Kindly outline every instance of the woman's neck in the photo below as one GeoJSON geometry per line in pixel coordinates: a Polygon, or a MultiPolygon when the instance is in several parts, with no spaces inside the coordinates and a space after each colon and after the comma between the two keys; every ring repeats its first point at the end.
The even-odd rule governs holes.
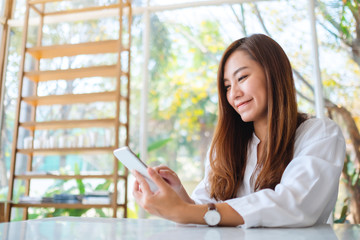
{"type": "Polygon", "coordinates": [[[254,122],[254,130],[257,137],[259,138],[260,142],[261,142],[265,141],[267,133],[267,127],[268,129],[267,122],[268,121],[260,121],[262,122],[256,121],[258,122],[254,122]]]}

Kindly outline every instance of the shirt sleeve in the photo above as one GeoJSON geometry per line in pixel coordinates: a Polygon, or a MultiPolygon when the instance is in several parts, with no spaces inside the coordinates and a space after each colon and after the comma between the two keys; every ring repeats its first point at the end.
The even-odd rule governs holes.
{"type": "Polygon", "coordinates": [[[194,190],[192,193],[191,197],[193,201],[197,204],[206,204],[211,202],[216,203],[216,200],[209,197],[210,195],[208,189],[208,174],[210,167],[209,157],[209,153],[208,152],[205,162],[205,172],[204,177],[194,190]]]}
{"type": "Polygon", "coordinates": [[[304,227],[313,225],[317,223],[325,223],[334,207],[337,197],[339,180],[345,156],[345,143],[344,138],[340,129],[334,122],[328,119],[310,119],[303,123],[297,131],[294,157],[285,170],[280,182],[274,189],[264,189],[245,196],[224,201],[229,205],[243,217],[245,224],[242,226],[246,228],[259,226],[268,227],[304,227]]]}

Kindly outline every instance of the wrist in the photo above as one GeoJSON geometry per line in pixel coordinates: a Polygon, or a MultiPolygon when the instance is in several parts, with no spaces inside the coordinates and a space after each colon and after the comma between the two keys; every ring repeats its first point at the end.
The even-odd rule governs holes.
{"type": "MultiPolygon", "coordinates": [[[[178,223],[185,224],[206,224],[204,217],[208,210],[208,204],[193,204],[184,202],[176,209],[174,217],[172,220],[178,223]]],[[[236,226],[244,224],[244,220],[242,216],[226,203],[217,203],[216,207],[221,216],[221,220],[219,225],[230,226],[236,226]]]]}
{"type": "Polygon", "coordinates": [[[207,205],[197,205],[192,203],[184,202],[184,205],[178,208],[177,211],[176,218],[174,221],[181,224],[206,224],[203,218],[208,209],[207,205]]]}
{"type": "Polygon", "coordinates": [[[216,205],[213,203],[208,203],[208,210],[204,216],[204,219],[206,223],[210,226],[216,226],[220,223],[221,219],[221,215],[220,214],[217,210],[216,205]]]}
{"type": "Polygon", "coordinates": [[[183,204],[180,205],[176,208],[174,218],[173,220],[178,223],[182,224],[186,224],[190,223],[188,217],[188,212],[192,211],[191,210],[191,204],[188,203],[184,201],[183,204]]]}

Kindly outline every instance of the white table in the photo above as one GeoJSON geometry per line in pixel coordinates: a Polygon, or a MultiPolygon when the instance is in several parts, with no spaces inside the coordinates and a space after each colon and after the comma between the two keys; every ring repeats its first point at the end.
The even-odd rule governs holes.
{"type": "Polygon", "coordinates": [[[118,239],[125,240],[188,240],[192,239],[201,240],[226,240],[230,239],[245,240],[261,239],[280,240],[301,240],[305,239],[318,240],[360,240],[360,225],[353,225],[341,224],[332,226],[328,225],[324,225],[307,228],[260,228],[246,229],[231,227],[212,227],[192,225],[181,225],[168,221],[160,219],[123,219],[101,218],[58,217],[52,218],[6,223],[0,224],[0,240],[103,240],[107,239],[112,240],[118,239]]]}

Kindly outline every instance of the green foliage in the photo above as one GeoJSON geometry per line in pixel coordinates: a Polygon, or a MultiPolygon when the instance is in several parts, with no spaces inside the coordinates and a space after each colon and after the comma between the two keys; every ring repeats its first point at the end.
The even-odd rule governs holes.
{"type": "Polygon", "coordinates": [[[112,182],[110,180],[106,180],[104,183],[100,184],[95,187],[95,191],[104,191],[109,190],[109,188],[112,182]]]}
{"type": "Polygon", "coordinates": [[[13,194],[13,201],[15,202],[19,201],[20,197],[24,195],[25,191],[25,187],[22,181],[15,181],[14,184],[14,189],[15,189],[17,190],[13,192],[14,196],[13,194]]]}
{"type": "MultiPolygon", "coordinates": [[[[75,186],[65,190],[63,185],[72,180],[56,180],[53,185],[48,188],[44,196],[48,197],[52,197],[56,194],[79,194],[81,195],[86,193],[86,187],[84,183],[83,179],[76,179],[76,188],[75,186]]],[[[82,216],[87,213],[91,209],[53,209],[50,208],[38,210],[33,213],[29,214],[29,219],[33,219],[46,217],[67,216],[82,216]]],[[[150,152],[163,147],[173,139],[169,138],[155,142],[148,146],[148,151],[150,152]]],[[[94,191],[109,191],[110,187],[112,184],[112,180],[107,180],[103,183],[99,184],[94,187],[94,191]]],[[[139,208],[136,204],[134,209],[127,208],[128,213],[128,217],[137,218],[137,213],[139,208]]],[[[108,217],[102,209],[95,209],[97,216],[102,217],[108,217]]],[[[80,175],[80,169],[78,163],[74,163],[74,175],[80,175]]],[[[17,189],[21,191],[17,191],[17,195],[16,199],[25,192],[23,186],[17,189]]],[[[120,163],[121,168],[124,168],[122,164],[120,163]]],[[[18,219],[19,221],[21,217],[19,215],[18,219]]],[[[62,172],[65,174],[67,172],[62,172]]]]}
{"type": "Polygon", "coordinates": [[[152,14],[150,20],[151,33],[150,36],[150,60],[153,64],[150,72],[152,81],[158,81],[162,79],[162,73],[166,72],[166,71],[171,63],[171,51],[170,53],[172,43],[168,37],[165,37],[169,34],[168,30],[160,20],[156,14],[152,14]]]}
{"type": "Polygon", "coordinates": [[[353,187],[355,187],[360,186],[359,171],[359,169],[354,162],[355,161],[351,161],[350,157],[347,153],[347,160],[345,163],[344,167],[345,171],[344,172],[348,175],[349,179],[349,184],[353,187]]]}
{"type": "Polygon", "coordinates": [[[349,8],[349,4],[345,3],[343,7],[342,8],[342,12],[340,22],[340,29],[342,33],[342,35],[344,35],[346,39],[349,39],[351,37],[351,33],[349,27],[349,21],[347,21],[346,16],[346,11],[348,6],[349,8]]]}
{"type": "MultiPolygon", "coordinates": [[[[77,185],[79,192],[80,196],[81,195],[85,194],[85,187],[83,181],[80,179],[76,179],[77,185]]],[[[80,175],[80,171],[79,167],[77,163],[75,163],[75,168],[74,166],[75,174],[76,175],[80,175]]]]}
{"type": "MultiPolygon", "coordinates": [[[[48,197],[52,197],[56,194],[86,194],[85,185],[82,179],[76,179],[76,187],[71,187],[65,190],[64,188],[64,184],[72,180],[56,180],[53,185],[50,186],[45,192],[44,196],[48,197]]],[[[35,212],[29,215],[29,219],[33,219],[46,217],[65,216],[82,216],[87,213],[91,209],[57,209],[48,208],[35,210],[35,212]]],[[[96,185],[94,188],[95,191],[108,191],[110,186],[112,182],[109,180],[104,181],[106,182],[96,185]]],[[[102,209],[95,209],[96,214],[101,217],[108,217],[102,209]]],[[[80,170],[78,164],[74,164],[75,174],[80,174],[80,170]]],[[[90,187],[92,186],[87,186],[90,187]]]]}
{"type": "Polygon", "coordinates": [[[351,43],[356,37],[356,25],[358,24],[359,14],[359,4],[357,0],[332,1],[322,1],[318,0],[318,5],[320,12],[324,18],[325,21],[323,26],[327,26],[327,29],[333,33],[333,36],[337,36],[335,35],[338,34],[337,38],[338,37],[342,39],[346,42],[351,43]]]}
{"type": "Polygon", "coordinates": [[[166,144],[172,140],[172,138],[168,138],[154,142],[148,146],[147,151],[150,152],[155,151],[153,150],[159,149],[166,145],[166,144]]]}
{"type": "Polygon", "coordinates": [[[66,216],[76,216],[80,217],[81,216],[89,210],[87,209],[63,209],[57,208],[53,212],[49,212],[43,217],[49,217],[66,216]]]}
{"type": "Polygon", "coordinates": [[[335,219],[334,222],[335,223],[345,223],[348,213],[349,207],[349,198],[345,198],[343,202],[343,204],[340,215],[339,219],[335,219]]]}
{"type": "Polygon", "coordinates": [[[168,143],[166,147],[165,151],[154,151],[150,156],[150,161],[158,161],[173,168],[177,169],[176,154],[180,149],[184,149],[190,156],[199,156],[199,143],[208,143],[215,125],[217,108],[216,77],[217,67],[218,61],[225,47],[218,24],[211,21],[203,21],[200,25],[195,28],[184,25],[171,23],[172,24],[162,23],[168,31],[157,32],[155,35],[157,39],[168,39],[167,43],[171,43],[164,53],[164,47],[156,42],[151,42],[151,57],[156,64],[156,66],[164,63],[163,67],[158,67],[151,69],[152,76],[151,89],[149,96],[150,118],[150,142],[156,142],[160,139],[171,138],[175,140],[168,143]],[[163,63],[164,55],[167,60],[163,63]],[[205,131],[209,134],[204,136],[205,131]],[[174,154],[163,154],[173,152],[174,154]]]}
{"type": "MultiPolygon", "coordinates": [[[[349,154],[346,154],[346,157],[343,169],[343,175],[344,175],[341,180],[345,183],[346,186],[351,187],[355,189],[359,189],[360,187],[359,170],[357,167],[349,154]]],[[[345,223],[350,221],[347,218],[351,211],[350,206],[351,201],[353,201],[353,198],[352,200],[349,194],[348,196],[343,199],[341,206],[340,216],[336,220],[335,218],[334,223],[345,223]]]]}

